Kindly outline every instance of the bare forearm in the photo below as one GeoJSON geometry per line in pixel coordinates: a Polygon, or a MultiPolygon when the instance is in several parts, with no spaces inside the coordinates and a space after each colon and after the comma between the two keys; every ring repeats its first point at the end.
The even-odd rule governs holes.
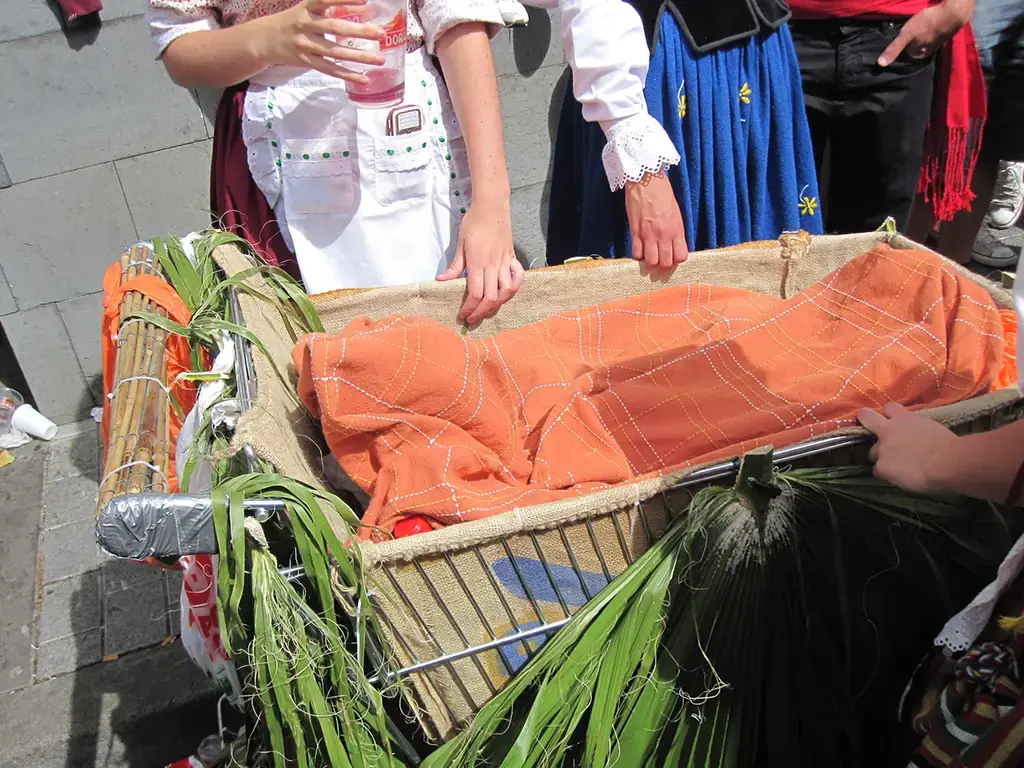
{"type": "MultiPolygon", "coordinates": [[[[936,485],[943,491],[971,496],[1001,503],[1006,501],[1014,479],[1024,460],[1024,421],[1018,421],[989,432],[959,437],[934,457],[932,472],[936,485]]],[[[1022,503],[1023,499],[1015,499],[1015,503],[1022,503]]]]}
{"type": "Polygon", "coordinates": [[[469,160],[474,196],[508,198],[510,191],[504,148],[497,80],[488,36],[484,23],[462,24],[443,35],[437,43],[437,51],[457,116],[465,138],[469,160]]]}
{"type": "Polygon", "coordinates": [[[170,44],[162,56],[162,60],[169,75],[178,85],[188,88],[209,87],[228,87],[242,82],[263,71],[269,65],[261,41],[263,36],[261,26],[264,19],[258,19],[227,28],[195,32],[182,36],[170,44]]]}

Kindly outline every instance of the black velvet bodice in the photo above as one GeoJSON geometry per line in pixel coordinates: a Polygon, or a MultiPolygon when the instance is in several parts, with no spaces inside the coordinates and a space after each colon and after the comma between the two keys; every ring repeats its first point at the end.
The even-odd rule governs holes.
{"type": "Polygon", "coordinates": [[[784,0],[630,0],[642,17],[650,49],[654,51],[658,35],[658,27],[663,11],[671,12],[695,52],[703,53],[763,32],[774,30],[789,19],[790,11],[784,0]]]}

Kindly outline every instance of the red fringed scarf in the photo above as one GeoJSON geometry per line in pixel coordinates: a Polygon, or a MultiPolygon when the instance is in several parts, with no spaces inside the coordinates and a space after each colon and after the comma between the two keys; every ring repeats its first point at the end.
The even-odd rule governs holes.
{"type": "MultiPolygon", "coordinates": [[[[931,115],[926,135],[925,156],[917,189],[932,206],[936,221],[949,221],[959,211],[969,208],[974,195],[971,189],[971,180],[981,146],[981,137],[986,115],[985,82],[974,37],[969,25],[965,25],[936,56],[937,76],[931,115]]],[[[794,18],[907,18],[934,4],[928,0],[790,0],[794,18]]]]}

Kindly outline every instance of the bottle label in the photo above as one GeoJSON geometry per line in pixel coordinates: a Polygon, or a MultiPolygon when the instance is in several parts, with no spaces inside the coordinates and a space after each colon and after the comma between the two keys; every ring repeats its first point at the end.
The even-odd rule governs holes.
{"type": "Polygon", "coordinates": [[[405,9],[401,9],[392,20],[387,23],[384,27],[385,35],[381,42],[381,50],[384,51],[397,49],[406,46],[407,42],[407,18],[405,9]]]}

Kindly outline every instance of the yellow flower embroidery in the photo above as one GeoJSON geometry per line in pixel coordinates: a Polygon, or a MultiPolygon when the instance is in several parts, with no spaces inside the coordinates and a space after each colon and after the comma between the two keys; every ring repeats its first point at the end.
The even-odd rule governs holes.
{"type": "Polygon", "coordinates": [[[818,205],[817,199],[813,197],[803,196],[799,204],[799,208],[801,215],[813,216],[818,205]]]}
{"type": "Polygon", "coordinates": [[[746,81],[741,87],[739,93],[739,97],[742,103],[746,104],[750,104],[751,100],[752,91],[748,83],[746,81]]]}
{"type": "Polygon", "coordinates": [[[685,118],[687,109],[686,96],[683,91],[685,83],[683,80],[677,91],[677,112],[680,119],[685,118]]]}

